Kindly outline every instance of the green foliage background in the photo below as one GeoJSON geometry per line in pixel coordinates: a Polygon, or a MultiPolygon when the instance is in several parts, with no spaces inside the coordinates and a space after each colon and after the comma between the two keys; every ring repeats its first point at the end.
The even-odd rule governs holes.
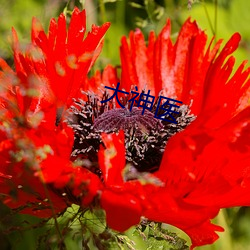
{"type": "MultiPolygon", "coordinates": [[[[48,0],[0,0],[0,57],[5,58],[12,66],[13,62],[11,48],[11,27],[15,27],[19,35],[20,40],[24,42],[28,42],[30,38],[31,19],[34,15],[39,18],[46,28],[48,26],[50,18],[58,16],[61,11],[72,10],[74,6],[87,9],[88,27],[90,29],[92,23],[101,24],[107,21],[111,21],[112,25],[107,34],[103,51],[94,69],[102,68],[107,64],[119,65],[119,49],[121,36],[129,34],[129,31],[138,27],[142,29],[147,38],[149,30],[153,29],[158,33],[165,23],[167,18],[171,18],[173,27],[172,36],[174,40],[177,36],[177,33],[187,17],[191,16],[191,18],[196,20],[201,28],[206,30],[210,39],[216,34],[216,39],[223,38],[227,41],[234,32],[239,32],[242,36],[240,47],[235,55],[238,66],[242,60],[250,59],[250,1],[246,0],[214,0],[209,1],[167,0],[85,0],[78,1],[48,0]]],[[[46,232],[45,228],[41,228],[40,220],[32,217],[21,215],[6,216],[9,212],[7,208],[1,205],[0,210],[0,249],[6,250],[9,249],[28,250],[37,249],[51,249],[45,247],[39,248],[37,242],[40,234],[46,232]],[[19,227],[24,219],[25,222],[21,224],[29,227],[33,223],[38,223],[36,228],[26,231],[22,231],[19,227]],[[14,226],[8,236],[4,235],[10,225],[14,226]]],[[[215,220],[215,221],[224,227],[226,231],[220,235],[220,239],[213,245],[199,248],[206,250],[250,250],[250,209],[242,207],[223,210],[215,220]]],[[[127,233],[128,239],[133,240],[136,244],[136,249],[170,249],[166,244],[160,241],[153,242],[150,248],[143,241],[135,232],[135,229],[130,229],[127,233]]],[[[77,235],[73,236],[71,232],[66,242],[67,249],[81,249],[77,235]]],[[[181,232],[174,228],[167,226],[170,229],[189,242],[189,239],[181,232]]],[[[58,239],[51,237],[51,244],[52,246],[58,239]]],[[[70,211],[66,217],[71,218],[70,211]]],[[[128,244],[124,249],[130,249],[128,244]]],[[[154,237],[149,240],[154,241],[154,237]]]]}

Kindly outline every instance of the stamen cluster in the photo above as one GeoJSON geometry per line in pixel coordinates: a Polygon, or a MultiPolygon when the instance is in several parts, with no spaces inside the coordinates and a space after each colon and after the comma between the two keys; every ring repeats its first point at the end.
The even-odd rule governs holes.
{"type": "MultiPolygon", "coordinates": [[[[189,114],[189,106],[183,105],[178,109],[179,115],[175,114],[176,124],[171,123],[154,118],[154,114],[157,104],[157,99],[153,107],[152,111],[144,110],[144,115],[141,108],[133,107],[131,111],[127,108],[116,108],[115,103],[105,104],[101,103],[97,95],[86,91],[87,101],[80,99],[75,101],[75,105],[69,110],[68,121],[69,125],[74,129],[75,135],[75,141],[72,156],[75,159],[89,159],[91,162],[90,170],[100,175],[100,171],[97,165],[97,153],[101,144],[104,146],[101,140],[101,133],[116,133],[120,130],[124,130],[125,136],[126,159],[127,163],[131,163],[139,171],[146,172],[154,172],[159,168],[163,153],[167,142],[170,137],[182,130],[195,119],[195,115],[189,114]]],[[[108,92],[103,92],[101,100],[105,100],[109,98],[108,92]]],[[[124,106],[128,106],[125,99],[122,99],[124,106]]]]}

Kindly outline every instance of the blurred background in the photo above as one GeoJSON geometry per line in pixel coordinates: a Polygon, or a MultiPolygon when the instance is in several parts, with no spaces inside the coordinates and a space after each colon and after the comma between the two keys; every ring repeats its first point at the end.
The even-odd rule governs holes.
{"type": "MultiPolygon", "coordinates": [[[[105,38],[105,43],[103,51],[93,70],[102,69],[108,64],[120,65],[119,54],[120,39],[124,35],[128,35],[130,30],[140,28],[144,33],[146,38],[150,30],[154,30],[158,34],[168,18],[172,19],[172,39],[175,40],[181,27],[185,20],[189,17],[197,21],[200,27],[206,30],[209,40],[215,35],[217,39],[223,38],[226,42],[234,32],[239,32],[242,37],[240,47],[234,54],[236,58],[236,66],[246,59],[250,59],[250,0],[179,0],[74,0],[70,1],[58,0],[0,0],[0,57],[4,58],[11,65],[13,65],[13,60],[11,46],[11,28],[15,26],[20,40],[24,43],[30,42],[30,30],[32,17],[36,15],[47,30],[50,18],[55,17],[62,12],[70,14],[75,5],[81,9],[85,8],[87,12],[87,25],[90,30],[92,22],[99,25],[108,21],[112,24],[105,38]]],[[[0,250],[15,249],[21,250],[46,249],[57,249],[48,247],[40,248],[37,242],[41,233],[46,233],[46,231],[42,226],[46,223],[34,218],[22,215],[10,214],[9,210],[1,204],[0,207],[0,250]],[[21,225],[31,229],[29,230],[20,230],[21,225]],[[36,228],[29,226],[33,223],[37,223],[36,228]]],[[[242,207],[223,210],[215,220],[219,224],[225,228],[225,232],[220,234],[220,238],[214,245],[198,248],[206,250],[250,250],[250,208],[246,208],[242,207]]],[[[68,249],[80,249],[72,237],[67,240],[68,249]]],[[[176,229],[172,228],[170,230],[176,231],[180,237],[189,240],[186,236],[176,229]]],[[[140,241],[129,232],[128,236],[136,241],[140,241]]],[[[57,240],[52,237],[51,243],[57,240]]],[[[135,249],[144,249],[142,244],[141,247],[135,249]]]]}

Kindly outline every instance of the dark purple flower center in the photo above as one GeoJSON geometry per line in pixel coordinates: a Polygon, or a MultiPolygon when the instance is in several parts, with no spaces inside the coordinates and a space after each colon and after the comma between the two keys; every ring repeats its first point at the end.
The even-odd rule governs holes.
{"type": "MultiPolygon", "coordinates": [[[[195,116],[189,114],[189,107],[185,105],[180,106],[177,112],[173,114],[177,124],[154,118],[157,104],[157,99],[150,111],[146,109],[142,115],[142,108],[133,107],[131,111],[128,109],[127,100],[123,100],[123,105],[127,108],[116,108],[115,103],[110,102],[100,103],[99,96],[92,93],[86,93],[87,101],[80,100],[76,101],[74,106],[69,110],[68,123],[74,130],[75,134],[75,141],[72,153],[72,160],[76,159],[85,161],[83,165],[101,177],[101,173],[98,164],[98,153],[100,145],[104,145],[101,139],[101,133],[115,133],[124,130],[125,137],[126,161],[133,166],[140,172],[152,172],[158,169],[168,140],[172,136],[182,130],[195,119],[195,116]],[[88,164],[85,164],[87,159],[88,164]]],[[[102,100],[107,100],[109,96],[106,91],[102,96],[102,100]]]]}
{"type": "Polygon", "coordinates": [[[108,133],[123,130],[127,130],[133,128],[138,129],[137,133],[144,133],[148,132],[153,129],[162,129],[163,125],[161,124],[160,120],[156,119],[152,113],[145,109],[143,116],[142,114],[142,110],[137,107],[132,107],[131,113],[129,109],[116,108],[105,112],[98,117],[94,121],[94,130],[108,133]]]}

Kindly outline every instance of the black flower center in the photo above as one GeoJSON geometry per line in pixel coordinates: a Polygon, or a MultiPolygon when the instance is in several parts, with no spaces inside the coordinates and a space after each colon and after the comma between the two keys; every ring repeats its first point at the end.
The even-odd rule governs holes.
{"type": "MultiPolygon", "coordinates": [[[[115,133],[120,130],[124,130],[125,136],[126,161],[134,166],[138,171],[147,172],[155,172],[159,167],[168,139],[178,132],[182,130],[194,120],[195,116],[190,114],[188,105],[183,105],[178,108],[178,112],[173,112],[176,123],[169,122],[160,120],[154,117],[157,104],[157,99],[150,111],[146,109],[142,115],[142,108],[134,107],[130,110],[127,108],[116,108],[114,102],[101,104],[98,96],[94,94],[86,93],[87,101],[80,100],[76,101],[74,106],[69,110],[68,123],[74,130],[75,134],[75,141],[72,153],[72,160],[79,159],[86,161],[84,166],[100,176],[101,174],[98,164],[98,159],[97,154],[101,144],[104,146],[101,139],[101,132],[110,133],[115,133]]],[[[102,100],[107,100],[109,97],[106,92],[102,95],[102,100]]],[[[128,106],[125,99],[122,105],[128,106]]]]}

